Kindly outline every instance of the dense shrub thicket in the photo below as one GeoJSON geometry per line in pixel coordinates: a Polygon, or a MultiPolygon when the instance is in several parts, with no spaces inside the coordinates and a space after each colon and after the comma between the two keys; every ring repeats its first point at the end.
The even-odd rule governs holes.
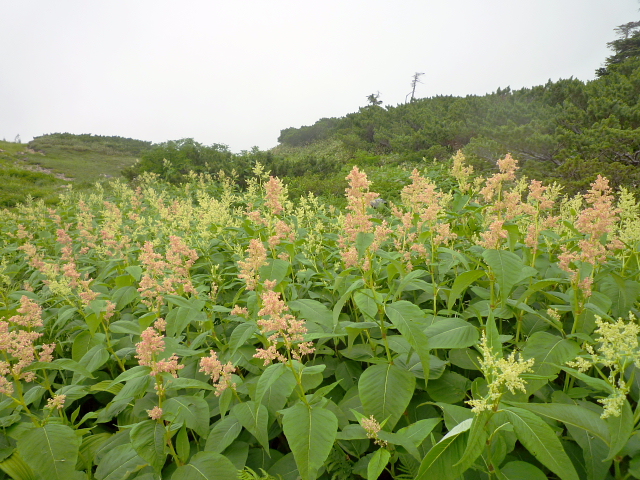
{"type": "Polygon", "coordinates": [[[391,106],[370,105],[341,118],[323,119],[308,127],[282,129],[279,141],[283,145],[300,146],[330,139],[340,141],[351,156],[366,153],[379,157],[395,157],[401,162],[419,162],[422,158],[446,160],[460,148],[477,168],[492,167],[495,158],[510,153],[520,161],[524,172],[540,180],[561,182],[570,192],[586,191],[599,174],[607,176],[614,187],[623,186],[635,190],[640,186],[639,168],[640,159],[640,58],[633,57],[610,66],[602,77],[586,82],[571,78],[519,90],[499,89],[489,95],[460,97],[446,96],[418,99],[410,103],[391,106]]]}
{"type": "Polygon", "coordinates": [[[55,209],[35,202],[0,212],[0,425],[0,477],[19,479],[190,479],[281,478],[287,480],[382,478],[409,479],[640,479],[639,411],[640,389],[638,332],[640,205],[626,189],[614,196],[606,178],[597,177],[586,194],[563,198],[558,187],[516,178],[517,162],[508,155],[499,161],[496,174],[475,180],[460,153],[453,161],[448,188],[440,188],[417,170],[406,178],[397,202],[378,205],[375,184],[356,166],[348,173],[344,209],[326,206],[311,195],[291,201],[282,182],[256,166],[241,192],[229,178],[193,174],[179,187],[144,173],[133,186],[114,181],[108,191],[66,192],[55,209]]]}

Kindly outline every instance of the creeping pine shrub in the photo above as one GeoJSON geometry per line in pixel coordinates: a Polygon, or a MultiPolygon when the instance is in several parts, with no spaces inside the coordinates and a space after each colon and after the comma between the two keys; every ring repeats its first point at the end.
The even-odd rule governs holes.
{"type": "Polygon", "coordinates": [[[406,172],[405,185],[380,209],[370,207],[380,194],[366,172],[354,166],[347,176],[343,209],[324,204],[312,195],[292,199],[285,183],[257,164],[243,191],[230,178],[191,174],[179,189],[151,175],[141,176],[133,186],[115,180],[107,189],[64,193],[55,208],[34,200],[0,213],[0,479],[279,479],[286,480],[534,478],[583,479],[640,478],[637,432],[640,369],[638,306],[640,291],[638,204],[629,192],[614,193],[605,178],[597,177],[586,194],[567,198],[558,187],[517,176],[518,164],[510,155],[499,160],[489,178],[476,176],[459,152],[444,183],[421,171],[406,172]]]}

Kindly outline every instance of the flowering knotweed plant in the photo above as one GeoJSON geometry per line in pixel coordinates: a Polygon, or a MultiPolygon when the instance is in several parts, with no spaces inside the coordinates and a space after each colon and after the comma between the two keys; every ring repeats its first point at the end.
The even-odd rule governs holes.
{"type": "Polygon", "coordinates": [[[480,360],[480,366],[488,385],[488,393],[486,397],[479,399],[475,399],[465,402],[471,406],[474,412],[481,412],[485,410],[493,410],[497,409],[500,401],[506,390],[510,391],[512,394],[518,391],[526,392],[526,382],[521,376],[522,374],[533,371],[534,359],[525,360],[517,355],[515,351],[506,358],[494,353],[489,346],[485,333],[483,331],[480,346],[480,351],[482,355],[482,360],[480,360]]]}
{"type": "Polygon", "coordinates": [[[155,320],[154,327],[149,327],[142,332],[141,337],[141,341],[136,344],[136,355],[139,365],[151,367],[150,375],[157,376],[163,373],[168,373],[177,378],[177,371],[185,367],[179,364],[177,355],[173,354],[167,358],[162,358],[165,348],[165,342],[162,333],[166,328],[166,322],[162,319],[155,320]]]}
{"type": "Polygon", "coordinates": [[[307,331],[304,321],[296,319],[293,315],[286,313],[289,309],[280,298],[280,293],[274,291],[275,281],[265,281],[266,290],[261,296],[263,307],[257,314],[263,318],[257,322],[262,334],[268,334],[267,340],[270,345],[265,349],[258,349],[254,357],[264,360],[264,365],[269,365],[275,360],[284,363],[293,358],[301,362],[302,356],[312,354],[315,350],[312,342],[305,342],[303,336],[307,331]],[[278,350],[278,343],[283,343],[287,356],[282,355],[278,350]]]}
{"type": "MultiPolygon", "coordinates": [[[[368,191],[371,183],[367,178],[366,173],[359,170],[355,165],[347,177],[350,186],[346,189],[347,205],[349,212],[344,218],[343,225],[343,233],[339,239],[339,244],[343,260],[347,268],[357,266],[359,262],[359,255],[355,246],[356,239],[359,233],[369,233],[373,232],[373,226],[370,215],[366,212],[373,201],[380,196],[378,193],[368,191]]],[[[370,268],[369,260],[368,258],[363,261],[362,267],[365,271],[370,268]]]]}
{"type": "Polygon", "coordinates": [[[373,415],[369,417],[363,417],[359,420],[360,424],[366,432],[367,437],[374,440],[374,443],[382,447],[386,447],[388,444],[388,442],[380,439],[378,434],[381,429],[381,425],[377,421],[373,415]]]}
{"type": "Polygon", "coordinates": [[[488,178],[485,185],[480,192],[485,201],[489,202],[496,198],[500,200],[504,183],[515,180],[515,173],[518,168],[518,162],[509,153],[503,158],[498,160],[497,164],[499,172],[488,178]]]}
{"type": "Polygon", "coordinates": [[[283,211],[283,203],[286,199],[286,189],[280,179],[270,176],[269,181],[264,184],[264,187],[266,195],[266,203],[272,215],[280,215],[283,211]]]}
{"type": "Polygon", "coordinates": [[[158,309],[164,301],[163,295],[168,294],[196,293],[190,277],[189,270],[198,258],[197,254],[194,249],[189,248],[180,237],[173,235],[169,237],[169,243],[164,257],[154,251],[154,246],[152,242],[145,242],[139,257],[140,262],[145,268],[145,272],[140,281],[139,291],[144,303],[151,309],[158,309]]]}
{"type": "Polygon", "coordinates": [[[246,259],[238,261],[239,270],[240,270],[239,278],[245,281],[247,290],[254,290],[260,279],[259,273],[260,268],[266,264],[266,249],[263,244],[259,239],[252,239],[246,251],[247,255],[246,259]]]}
{"type": "MultiPolygon", "coordinates": [[[[575,222],[575,227],[585,237],[578,241],[577,248],[571,249],[565,245],[562,246],[562,253],[559,257],[559,267],[569,273],[575,284],[586,279],[580,279],[578,267],[574,266],[576,262],[586,263],[595,267],[603,263],[606,259],[608,250],[613,250],[621,248],[623,244],[614,236],[615,224],[618,219],[619,209],[614,206],[614,198],[607,179],[600,176],[591,184],[591,188],[584,197],[590,207],[583,209],[578,216],[575,222]],[[607,244],[602,241],[606,234],[607,244]]],[[[587,280],[588,285],[581,285],[582,289],[587,290],[590,296],[591,281],[587,280]]]]}
{"type": "Polygon", "coordinates": [[[593,334],[600,336],[595,337],[596,347],[587,344],[583,347],[586,353],[565,364],[581,372],[585,372],[593,368],[609,383],[613,391],[608,397],[596,400],[605,407],[601,417],[606,418],[612,416],[616,417],[620,415],[622,406],[631,387],[626,382],[624,373],[631,364],[640,369],[640,351],[638,339],[640,332],[640,326],[634,314],[630,312],[628,323],[621,318],[614,322],[609,322],[597,316],[596,321],[597,328],[593,334]]]}
{"type": "Polygon", "coordinates": [[[468,182],[473,173],[474,167],[465,165],[466,159],[461,150],[458,150],[454,156],[451,171],[451,175],[457,180],[459,188],[462,193],[468,192],[472,186],[468,182]]]}
{"type": "Polygon", "coordinates": [[[0,393],[11,397],[14,391],[14,384],[6,377],[10,374],[16,384],[22,380],[26,382],[33,382],[36,378],[36,373],[24,370],[36,360],[44,362],[52,362],[52,353],[56,344],[41,345],[39,357],[35,343],[43,334],[33,330],[42,326],[42,310],[39,305],[26,296],[21,296],[20,306],[17,310],[18,314],[9,318],[8,321],[0,320],[0,349],[4,354],[4,360],[0,361],[0,393]]]}
{"type": "Polygon", "coordinates": [[[228,388],[236,389],[236,385],[232,380],[231,374],[237,370],[230,361],[223,365],[219,360],[215,351],[211,350],[210,355],[201,359],[200,364],[201,367],[199,371],[211,376],[214,385],[216,389],[215,396],[219,396],[228,388]]]}

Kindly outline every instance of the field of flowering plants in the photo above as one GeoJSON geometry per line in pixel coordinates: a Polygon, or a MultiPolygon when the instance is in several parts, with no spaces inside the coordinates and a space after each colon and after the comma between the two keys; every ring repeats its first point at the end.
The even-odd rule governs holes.
{"type": "Polygon", "coordinates": [[[598,177],[586,194],[566,199],[556,187],[516,178],[517,162],[509,156],[498,161],[498,172],[486,179],[474,177],[459,153],[450,172],[459,187],[445,193],[415,169],[397,204],[376,202],[375,187],[356,166],[350,173],[344,212],[311,198],[289,199],[283,183],[257,166],[246,190],[240,191],[227,177],[194,176],[179,189],[146,175],[130,185],[118,181],[88,193],[65,192],[55,209],[35,202],[0,212],[0,478],[73,480],[382,479],[526,479],[599,480],[640,478],[640,346],[636,304],[640,293],[640,206],[628,191],[612,192],[605,178],[598,177]]]}

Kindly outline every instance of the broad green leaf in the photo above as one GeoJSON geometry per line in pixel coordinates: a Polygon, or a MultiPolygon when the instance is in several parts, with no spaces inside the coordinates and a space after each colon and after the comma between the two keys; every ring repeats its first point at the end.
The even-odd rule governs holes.
{"type": "Polygon", "coordinates": [[[247,321],[236,326],[231,334],[229,341],[229,353],[232,357],[235,354],[239,347],[243,346],[247,340],[251,338],[254,333],[258,331],[257,325],[253,322],[247,321]]]}
{"type": "Polygon", "coordinates": [[[286,365],[282,363],[275,363],[268,366],[264,372],[259,377],[254,396],[254,401],[257,405],[261,403],[262,399],[267,391],[286,371],[286,365]]]}
{"type": "Polygon", "coordinates": [[[130,433],[131,444],[138,455],[149,463],[158,474],[166,462],[165,441],[164,437],[165,433],[165,426],[154,420],[145,420],[133,426],[130,433]]]}
{"type": "Polygon", "coordinates": [[[331,331],[333,328],[333,318],[331,310],[327,306],[316,300],[310,299],[296,299],[298,300],[291,301],[287,304],[292,310],[300,312],[300,317],[306,320],[325,327],[331,331]]]}
{"type": "Polygon", "coordinates": [[[629,279],[625,279],[614,273],[609,273],[600,284],[599,291],[609,297],[612,301],[612,311],[611,313],[614,318],[621,317],[627,317],[630,310],[640,295],[640,283],[629,279]]]}
{"type": "Polygon", "coordinates": [[[402,446],[405,450],[417,460],[420,461],[422,457],[415,444],[409,437],[403,434],[399,433],[394,433],[383,430],[380,430],[378,433],[379,438],[389,444],[402,446]]]}
{"type": "Polygon", "coordinates": [[[202,381],[189,378],[179,377],[175,378],[171,376],[165,383],[167,389],[188,389],[211,390],[215,390],[215,387],[209,384],[202,381]]]}
{"type": "Polygon", "coordinates": [[[104,342],[104,334],[99,334],[93,335],[87,330],[81,332],[76,335],[73,341],[72,352],[72,360],[78,362],[91,348],[104,342]]]}
{"type": "Polygon", "coordinates": [[[358,385],[359,396],[366,416],[373,415],[377,421],[381,422],[388,418],[385,429],[391,431],[405,411],[413,395],[416,381],[415,376],[409,372],[391,364],[372,365],[364,371],[359,380],[358,385]]]}
{"type": "Polygon", "coordinates": [[[107,432],[85,436],[79,450],[79,455],[78,464],[81,465],[81,469],[87,469],[92,468],[96,453],[103,443],[109,440],[113,436],[107,432]]]}
{"type": "Polygon", "coordinates": [[[188,435],[186,426],[184,424],[179,430],[177,435],[175,437],[175,448],[178,458],[184,463],[188,462],[190,451],[190,447],[188,435]]]}
{"type": "Polygon", "coordinates": [[[467,321],[457,318],[448,318],[437,322],[425,329],[424,333],[428,338],[430,349],[447,348],[445,349],[464,348],[477,344],[479,339],[479,333],[477,328],[467,321]]]}
{"type": "Polygon", "coordinates": [[[420,420],[406,427],[401,428],[397,433],[406,436],[409,440],[413,442],[416,447],[420,445],[424,440],[442,420],[439,418],[429,418],[420,420]]]}
{"type": "Polygon", "coordinates": [[[611,440],[609,453],[606,460],[610,460],[614,458],[626,444],[633,432],[634,420],[633,412],[627,399],[625,399],[620,410],[620,416],[615,416],[611,415],[606,419],[609,429],[611,440]]]}
{"type": "Polygon", "coordinates": [[[88,378],[94,378],[92,374],[85,367],[70,359],[63,358],[57,359],[52,362],[34,362],[24,369],[23,371],[50,370],[66,370],[78,373],[88,378]]]}
{"type": "Polygon", "coordinates": [[[371,458],[368,464],[367,469],[367,480],[377,480],[384,469],[388,463],[391,455],[389,451],[380,447],[374,454],[371,458]]]}
{"type": "Polygon", "coordinates": [[[367,232],[358,232],[356,239],[356,247],[359,257],[363,257],[365,255],[366,251],[373,242],[374,240],[374,234],[367,232]]]}
{"type": "Polygon", "coordinates": [[[285,455],[268,468],[268,473],[273,476],[274,476],[280,480],[280,476],[283,480],[295,480],[299,479],[299,475],[295,461],[295,459],[292,453],[288,453],[285,455]]]}
{"type": "Polygon", "coordinates": [[[246,429],[254,436],[268,453],[269,450],[267,426],[268,428],[268,409],[262,404],[258,404],[252,401],[236,404],[232,409],[231,412],[246,429]]]}
{"type": "Polygon", "coordinates": [[[450,432],[431,448],[422,461],[415,480],[453,480],[458,478],[463,473],[464,469],[460,466],[455,466],[462,457],[464,453],[467,435],[465,429],[452,434],[450,432]]]}
{"type": "Polygon", "coordinates": [[[455,303],[460,297],[466,288],[481,277],[487,274],[482,270],[472,270],[470,271],[466,271],[457,276],[452,286],[448,296],[447,309],[451,310],[455,303]]]}
{"type": "Polygon", "coordinates": [[[147,366],[138,365],[127,370],[123,372],[117,377],[112,381],[110,385],[114,385],[118,383],[125,382],[131,379],[141,377],[150,374],[151,368],[147,366]]]}
{"type": "Polygon", "coordinates": [[[608,394],[613,394],[614,392],[613,387],[609,383],[604,380],[600,378],[592,377],[587,374],[571,368],[562,366],[560,368],[564,371],[568,373],[579,380],[585,383],[590,387],[597,391],[605,392],[608,394]]]}
{"type": "Polygon", "coordinates": [[[209,433],[204,449],[204,451],[211,451],[217,453],[221,453],[238,437],[243,427],[234,415],[229,415],[217,421],[209,433]]]}
{"type": "Polygon", "coordinates": [[[606,444],[609,445],[611,440],[607,423],[601,419],[599,414],[593,411],[578,405],[559,403],[524,403],[508,402],[513,406],[530,411],[538,415],[561,422],[568,426],[572,426],[583,430],[587,432],[592,436],[599,438],[606,444]]]}
{"type": "Polygon", "coordinates": [[[60,480],[65,480],[71,476],[75,470],[81,440],[70,427],[60,424],[49,424],[42,427],[32,429],[24,434],[18,442],[17,448],[21,458],[39,475],[45,478],[60,480]]]}
{"type": "Polygon", "coordinates": [[[201,437],[206,438],[209,431],[209,407],[206,401],[200,397],[196,396],[179,396],[168,399],[163,405],[166,420],[177,422],[185,422],[187,427],[197,432],[201,437]]]}
{"type": "Polygon", "coordinates": [[[364,283],[363,279],[358,279],[351,284],[337,302],[334,306],[332,314],[333,325],[334,327],[338,325],[339,317],[346,302],[349,298],[354,290],[356,290],[362,287],[364,283]]]}
{"type": "Polygon", "coordinates": [[[420,358],[425,375],[425,379],[428,379],[428,373],[430,370],[430,364],[429,341],[427,335],[425,335],[417,322],[425,317],[421,309],[415,304],[405,301],[398,301],[386,306],[384,311],[395,327],[409,343],[416,352],[420,358]]]}
{"type": "Polygon", "coordinates": [[[545,466],[563,480],[579,480],[574,467],[564,450],[557,436],[550,426],[536,415],[524,409],[513,407],[507,407],[503,410],[511,423],[520,443],[545,466]]]}
{"type": "Polygon", "coordinates": [[[120,311],[126,306],[131,303],[134,299],[139,298],[139,293],[134,286],[127,286],[116,289],[111,296],[114,303],[116,303],[116,310],[120,311]]]}
{"type": "Polygon", "coordinates": [[[189,307],[180,306],[172,309],[167,315],[166,318],[167,325],[166,330],[167,336],[174,337],[181,334],[186,327],[192,322],[199,319],[206,319],[205,314],[198,309],[196,309],[189,307]]]}
{"type": "Polygon", "coordinates": [[[398,287],[394,293],[393,299],[397,299],[407,287],[421,277],[426,276],[427,272],[423,270],[413,270],[403,277],[398,286],[398,287]]]}
{"type": "Polygon", "coordinates": [[[452,430],[456,426],[461,423],[474,417],[474,413],[468,408],[462,407],[457,405],[453,405],[445,403],[438,402],[435,404],[443,410],[443,417],[445,425],[448,430],[452,430]]]}
{"type": "Polygon", "coordinates": [[[439,378],[429,382],[427,386],[427,391],[434,401],[454,404],[463,401],[471,385],[471,381],[464,376],[456,372],[446,371],[439,378]]]}
{"type": "Polygon", "coordinates": [[[209,451],[200,452],[193,456],[188,464],[177,468],[171,477],[171,480],[237,480],[238,476],[237,470],[230,460],[220,454],[209,451]]]}
{"type": "Polygon", "coordinates": [[[82,366],[86,368],[88,372],[93,372],[101,367],[106,363],[110,356],[110,355],[105,346],[106,345],[101,344],[95,346],[88,351],[82,358],[78,363],[82,366]]]}
{"type": "MultiPolygon", "coordinates": [[[[562,365],[568,361],[574,360],[580,351],[580,346],[574,341],[546,332],[536,332],[528,338],[523,350],[523,357],[526,361],[531,358],[535,359],[532,375],[537,375],[545,377],[555,375],[560,371],[559,365],[562,365]]],[[[534,379],[527,382],[527,393],[534,393],[549,381],[545,379],[534,379]]]]}
{"type": "Polygon", "coordinates": [[[486,442],[491,432],[488,431],[488,424],[493,412],[492,412],[486,410],[479,413],[473,418],[464,453],[455,466],[460,466],[465,469],[469,468],[481,454],[487,446],[486,442]]]}
{"type": "Polygon", "coordinates": [[[148,465],[147,461],[141,458],[134,449],[131,443],[125,443],[110,450],[99,460],[95,476],[97,480],[120,480],[129,477],[130,474],[138,471],[148,465]]]}
{"type": "Polygon", "coordinates": [[[499,478],[501,480],[547,480],[548,477],[537,467],[529,463],[522,461],[511,461],[500,469],[499,478]]]}
{"type": "Polygon", "coordinates": [[[287,275],[290,265],[290,263],[284,260],[276,258],[274,259],[272,258],[267,260],[267,264],[260,268],[259,271],[260,278],[264,281],[265,280],[275,280],[279,283],[282,282],[287,275]]]}
{"type": "Polygon", "coordinates": [[[338,421],[335,415],[329,410],[318,407],[311,408],[303,403],[299,403],[284,411],[283,420],[283,429],[291,450],[294,456],[302,480],[315,480],[319,470],[326,460],[334,444],[338,427],[338,421]]]}
{"type": "Polygon", "coordinates": [[[359,310],[364,314],[366,319],[371,320],[375,320],[378,312],[378,305],[374,298],[375,293],[368,289],[364,289],[366,290],[361,290],[354,293],[353,298],[354,301],[359,310]]]}
{"type": "Polygon", "coordinates": [[[612,463],[611,460],[605,462],[609,449],[608,445],[604,441],[584,430],[571,425],[567,425],[568,431],[582,450],[583,454],[584,466],[586,470],[588,480],[604,480],[608,473],[612,463]]]}
{"type": "Polygon", "coordinates": [[[497,284],[500,290],[500,298],[504,304],[515,284],[521,280],[521,273],[525,266],[519,256],[512,252],[504,250],[486,250],[481,254],[485,262],[491,269],[496,278],[497,284]]]}
{"type": "Polygon", "coordinates": [[[8,475],[14,480],[39,480],[39,479],[31,468],[20,456],[18,452],[14,452],[11,456],[5,459],[0,462],[0,469],[8,475]]]}

